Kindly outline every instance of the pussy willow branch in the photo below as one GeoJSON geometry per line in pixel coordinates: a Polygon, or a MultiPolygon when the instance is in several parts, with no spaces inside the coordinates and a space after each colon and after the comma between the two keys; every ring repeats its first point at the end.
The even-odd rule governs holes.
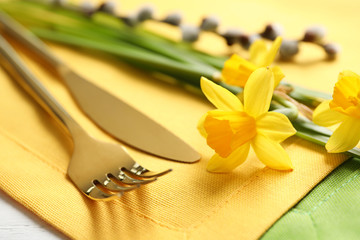
{"type": "MultiPolygon", "coordinates": [[[[91,17],[98,12],[103,12],[115,18],[132,27],[135,27],[145,21],[151,21],[162,22],[174,26],[179,27],[182,33],[182,40],[186,42],[196,42],[199,38],[200,32],[210,32],[224,39],[227,45],[231,46],[236,45],[241,46],[243,49],[248,50],[252,43],[257,39],[262,38],[272,41],[282,34],[282,27],[278,24],[267,24],[264,29],[264,30],[258,33],[248,34],[241,30],[237,29],[219,30],[220,22],[218,18],[213,16],[204,17],[199,25],[187,25],[182,23],[181,15],[177,14],[171,14],[164,18],[155,18],[151,7],[146,7],[140,8],[137,12],[130,14],[119,14],[114,10],[115,6],[108,1],[105,1],[98,6],[94,5],[79,6],[75,5],[67,4],[59,0],[53,0],[52,3],[55,6],[65,8],[69,10],[84,14],[87,16],[91,17]]],[[[300,52],[299,46],[301,42],[306,42],[319,47],[324,50],[329,60],[330,59],[334,59],[338,53],[339,49],[336,44],[325,42],[325,29],[320,26],[312,26],[305,30],[304,35],[297,39],[284,39],[283,43],[280,49],[280,59],[285,60],[291,60],[294,56],[300,52]]]]}

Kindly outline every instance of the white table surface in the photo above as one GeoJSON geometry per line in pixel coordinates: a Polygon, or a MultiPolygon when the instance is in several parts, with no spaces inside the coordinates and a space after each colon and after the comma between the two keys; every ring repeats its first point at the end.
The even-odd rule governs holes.
{"type": "Polygon", "coordinates": [[[22,239],[30,240],[63,240],[68,239],[64,235],[54,228],[42,220],[27,209],[23,206],[18,203],[2,191],[0,189],[0,240],[24,240],[22,239]]]}

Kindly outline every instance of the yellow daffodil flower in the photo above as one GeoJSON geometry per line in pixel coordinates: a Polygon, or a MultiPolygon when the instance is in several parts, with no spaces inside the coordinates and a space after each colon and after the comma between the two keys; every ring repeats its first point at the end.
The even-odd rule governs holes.
{"type": "Polygon", "coordinates": [[[279,143],[296,133],[296,131],[286,116],[276,112],[268,112],[273,92],[274,84],[274,73],[268,68],[259,68],[251,74],[244,89],[244,104],[234,95],[224,88],[210,81],[203,77],[201,79],[201,87],[203,92],[208,99],[217,109],[207,112],[200,120],[198,126],[199,131],[207,140],[208,145],[217,152],[209,161],[207,169],[213,172],[227,172],[232,170],[241,164],[246,160],[251,145],[257,156],[264,164],[271,168],[279,170],[289,170],[293,168],[290,158],[286,152],[279,143]]]}
{"type": "MultiPolygon", "coordinates": [[[[270,49],[268,49],[265,41],[261,39],[254,42],[251,46],[249,50],[250,54],[250,59],[249,61],[239,56],[240,55],[233,54],[231,58],[225,62],[224,67],[222,71],[222,77],[224,81],[228,84],[237,86],[244,87],[247,80],[252,72],[261,67],[266,67],[271,65],[275,58],[281,45],[282,39],[281,37],[277,37],[272,45],[270,49]]],[[[275,85],[274,83],[275,88],[280,82],[283,79],[284,75],[279,67],[276,66],[271,68],[274,74],[275,85]]]]}
{"type": "Polygon", "coordinates": [[[360,76],[351,71],[344,71],[339,74],[338,81],[335,85],[333,95],[333,99],[322,102],[315,110],[313,114],[313,120],[316,124],[327,127],[340,123],[326,144],[326,148],[328,152],[336,153],[348,151],[356,146],[360,139],[360,76]]]}

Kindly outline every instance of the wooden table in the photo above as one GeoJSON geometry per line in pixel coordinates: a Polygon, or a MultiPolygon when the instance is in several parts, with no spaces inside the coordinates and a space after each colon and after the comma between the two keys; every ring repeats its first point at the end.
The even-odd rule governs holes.
{"type": "Polygon", "coordinates": [[[58,231],[25,208],[0,190],[0,239],[13,240],[24,240],[22,239],[33,240],[45,239],[48,240],[61,240],[68,239],[58,231]]]}

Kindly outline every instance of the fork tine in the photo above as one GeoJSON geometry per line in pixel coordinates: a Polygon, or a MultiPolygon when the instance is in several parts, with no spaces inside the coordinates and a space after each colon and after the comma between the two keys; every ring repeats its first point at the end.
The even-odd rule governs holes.
{"type": "Polygon", "coordinates": [[[94,200],[97,200],[110,201],[110,200],[118,198],[122,196],[122,193],[108,193],[101,190],[95,185],[94,185],[85,192],[84,193],[90,198],[94,200]]]}
{"type": "Polygon", "coordinates": [[[94,184],[101,190],[110,194],[113,193],[121,193],[129,191],[137,188],[141,186],[139,185],[131,185],[125,186],[125,184],[120,185],[116,183],[114,183],[111,179],[107,180],[103,183],[99,182],[98,180],[94,180],[94,184]]]}
{"type": "Polygon", "coordinates": [[[156,178],[164,175],[172,171],[172,169],[170,169],[160,172],[155,172],[147,170],[144,171],[140,173],[141,174],[130,172],[132,171],[125,168],[120,169],[128,175],[136,179],[139,179],[139,177],[144,178],[156,178]]]}
{"type": "Polygon", "coordinates": [[[158,179],[156,178],[152,178],[144,180],[142,179],[136,179],[129,176],[124,173],[125,172],[120,171],[119,175],[117,176],[116,176],[112,174],[108,174],[108,176],[110,179],[118,184],[119,184],[136,185],[140,184],[142,185],[150,183],[158,179]]]}
{"type": "Polygon", "coordinates": [[[146,180],[135,179],[127,176],[126,175],[125,179],[122,180],[123,183],[131,185],[134,184],[139,184],[143,185],[153,182],[157,180],[157,178],[154,178],[146,180]]]}

